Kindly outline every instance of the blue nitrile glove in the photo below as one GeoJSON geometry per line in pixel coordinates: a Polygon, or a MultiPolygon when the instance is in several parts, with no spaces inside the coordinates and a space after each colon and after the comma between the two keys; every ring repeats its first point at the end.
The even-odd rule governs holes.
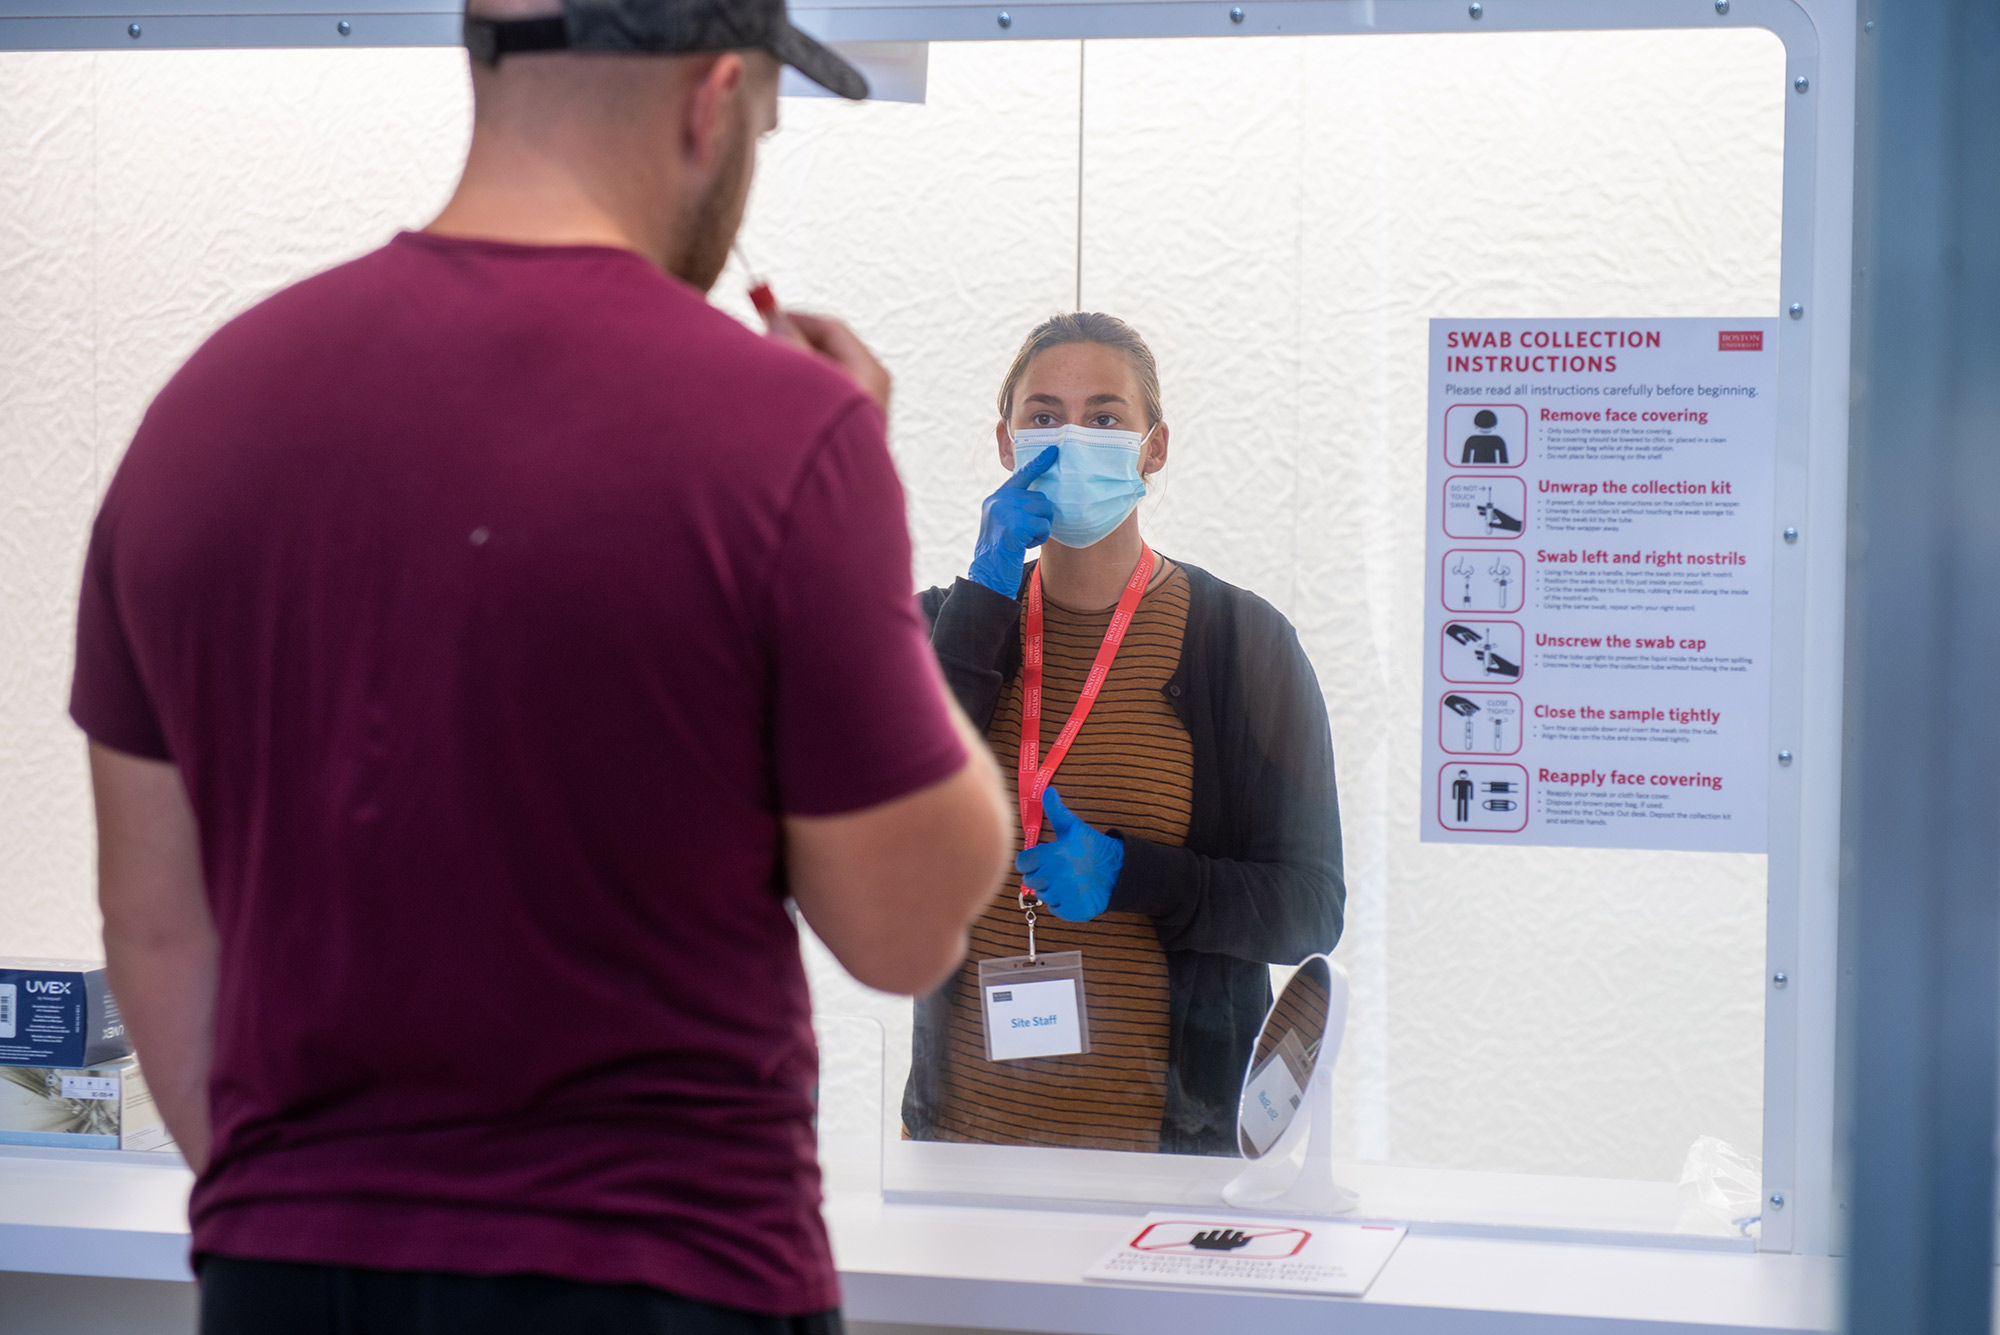
{"type": "Polygon", "coordinates": [[[1017,471],[983,503],[982,521],[968,578],[1010,598],[1018,597],[1027,551],[1044,543],[1049,536],[1054,507],[1046,495],[1028,490],[1028,484],[1050,469],[1059,457],[1059,449],[1051,447],[1017,471]]]}
{"type": "Polygon", "coordinates": [[[1015,862],[1024,882],[1058,917],[1071,922],[1087,922],[1106,910],[1125,857],[1124,841],[1099,832],[1067,809],[1053,786],[1043,793],[1043,807],[1055,840],[1022,850],[1015,862]]]}

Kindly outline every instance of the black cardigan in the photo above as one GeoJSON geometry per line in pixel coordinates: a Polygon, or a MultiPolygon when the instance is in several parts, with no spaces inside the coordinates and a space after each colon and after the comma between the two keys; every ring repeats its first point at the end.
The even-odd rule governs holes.
{"type": "MultiPolygon", "coordinates": [[[[1288,964],[1333,948],[1342,933],[1345,894],[1330,729],[1317,679],[1290,623],[1267,601],[1185,564],[1191,595],[1181,660],[1164,690],[1192,740],[1192,820],[1185,847],[1171,847],[1122,833],[1126,856],[1108,907],[1150,915],[1167,956],[1171,1015],[1167,1088],[1160,1147],[1164,1153],[1234,1155],[1239,1089],[1271,998],[1267,963],[1288,964]]],[[[961,578],[949,590],[933,588],[920,596],[942,670],[961,707],[983,733],[1020,662],[1019,602],[961,578]]],[[[952,988],[950,981],[916,1006],[912,1069],[902,1106],[904,1125],[914,1138],[931,1139],[952,988]]]]}

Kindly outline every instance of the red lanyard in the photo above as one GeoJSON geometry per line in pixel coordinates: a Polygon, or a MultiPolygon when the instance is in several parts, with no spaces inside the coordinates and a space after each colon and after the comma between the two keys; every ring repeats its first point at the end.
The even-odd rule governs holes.
{"type": "Polygon", "coordinates": [[[1018,789],[1024,848],[1037,845],[1043,819],[1042,796],[1086,720],[1101,691],[1123,639],[1152,576],[1156,561],[1153,551],[1142,543],[1142,556],[1122,594],[1073,711],[1051,748],[1046,765],[1039,763],[1044,631],[1040,567],[1036,568],[1030,580],[1025,631],[1023,717],[1019,756],[1018,789]]]}

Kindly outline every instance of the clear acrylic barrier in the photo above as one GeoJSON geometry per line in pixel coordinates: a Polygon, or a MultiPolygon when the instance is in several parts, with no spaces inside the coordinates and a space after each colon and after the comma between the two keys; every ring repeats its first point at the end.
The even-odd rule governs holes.
{"type": "Polygon", "coordinates": [[[814,1017],[815,1036],[821,1055],[821,1080],[818,1088],[816,1126],[823,1190],[827,1196],[844,1195],[874,1196],[881,1194],[883,1158],[881,1136],[884,1078],[884,1027],[873,1017],[817,1013],[814,1017]]]}
{"type": "MultiPolygon", "coordinates": [[[[935,44],[923,105],[786,103],[784,127],[765,145],[745,243],[786,301],[846,316],[898,374],[891,435],[907,488],[920,585],[963,572],[981,500],[995,481],[993,391],[1022,333],[1047,314],[1079,305],[1128,317],[1158,352],[1176,454],[1144,518],[1156,547],[1264,595],[1293,620],[1318,672],[1332,719],[1347,847],[1348,923],[1338,954],[1355,984],[1335,1125],[1350,1142],[1342,1180],[1414,1217],[1667,1220],[1687,1146],[1712,1135],[1753,1156],[1761,1149],[1765,861],[1760,856],[1446,848],[1415,841],[1426,320],[1434,316],[1768,315],[1778,308],[1785,55],[1769,32],[1710,31],[935,44]]],[[[45,637],[22,647],[22,691],[5,720],[33,784],[3,819],[18,948],[73,955],[90,941],[88,796],[62,697],[75,564],[94,504],[147,400],[213,327],[269,292],[424,221],[449,191],[468,124],[462,52],[360,50],[4,55],[0,169],[35,184],[16,216],[35,244],[12,315],[34,400],[9,399],[23,512],[36,516],[0,595],[45,637]]],[[[1234,1167],[1224,1160],[902,1142],[896,1110],[910,1051],[910,1002],[866,992],[809,944],[825,1057],[824,1131],[829,1189],[1143,1202],[1207,1200],[1234,1167]]],[[[748,318],[739,274],[728,274],[715,300],[748,318]]]]}
{"type": "MultiPolygon", "coordinates": [[[[1054,309],[1105,309],[1137,325],[1158,354],[1175,455],[1141,519],[1154,546],[1264,595],[1293,621],[1318,673],[1332,721],[1347,849],[1348,925],[1337,955],[1354,979],[1353,1017],[1335,1085],[1348,1180],[1398,1215],[1486,1227],[1672,1234],[1682,1160],[1699,1136],[1717,1136],[1753,1156],[1761,1148],[1765,859],[1760,855],[1445,847],[1416,841],[1426,321],[1435,316],[1769,315],[1777,306],[1784,148],[1784,50],[1768,32],[1740,31],[1105,41],[934,47],[925,108],[813,107],[776,136],[751,214],[752,255],[803,303],[858,312],[902,360],[892,438],[908,485],[921,588],[963,574],[980,500],[1000,476],[991,454],[992,392],[1022,333],[1054,309]]],[[[908,1142],[896,1114],[907,1053],[908,1008],[889,1018],[883,1185],[891,1195],[1177,1204],[1216,1200],[1230,1168],[1184,1157],[908,1142]]]]}

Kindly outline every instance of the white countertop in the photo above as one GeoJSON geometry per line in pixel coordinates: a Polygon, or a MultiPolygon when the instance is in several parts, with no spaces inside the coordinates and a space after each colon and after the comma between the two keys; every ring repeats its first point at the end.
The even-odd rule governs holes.
{"type": "Polygon", "coordinates": [[[0,1270],[122,1278],[189,1280],[187,1205],[192,1176],[177,1156],[95,1151],[43,1150],[0,1145],[0,1270]]]}
{"type": "MultiPolygon", "coordinates": [[[[833,1197],[826,1208],[849,1315],[853,1320],[1087,1335],[1197,1335],[1254,1325],[1264,1335],[1294,1332],[1542,1332],[1831,1331],[1837,1322],[1837,1264],[1826,1258],[1415,1233],[1406,1237],[1366,1297],[1358,1300],[1084,1283],[1079,1272],[1125,1235],[1141,1210],[1092,1212],[898,1203],[857,1195],[833,1197]]],[[[0,1270],[143,1279],[187,1279],[185,1206],[191,1177],[175,1160],[111,1153],[0,1148],[0,1270]]]]}

